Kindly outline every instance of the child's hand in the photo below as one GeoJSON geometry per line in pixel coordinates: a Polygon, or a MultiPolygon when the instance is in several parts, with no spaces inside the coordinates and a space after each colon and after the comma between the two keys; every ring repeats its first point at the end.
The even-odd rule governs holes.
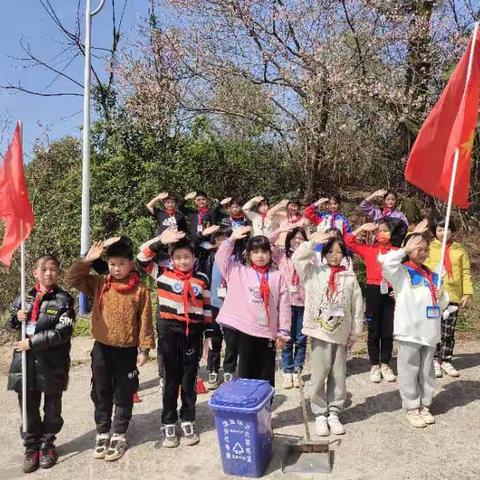
{"type": "Polygon", "coordinates": [[[103,248],[104,250],[115,243],[116,243],[122,238],[119,236],[115,236],[117,237],[111,237],[104,241],[103,242],[103,248]]]}
{"type": "Polygon", "coordinates": [[[19,352],[26,351],[30,350],[30,346],[29,339],[27,338],[16,343],[15,348],[15,350],[19,352]]]}
{"type": "Polygon", "coordinates": [[[28,319],[28,311],[24,310],[21,310],[17,311],[17,319],[21,322],[26,322],[28,319]]]}
{"type": "Polygon", "coordinates": [[[325,198],[320,198],[316,203],[315,201],[315,205],[320,206],[328,202],[329,200],[330,199],[323,197],[325,198]]]}
{"type": "Polygon", "coordinates": [[[311,235],[310,240],[312,240],[317,244],[322,244],[327,242],[333,235],[329,233],[321,232],[316,232],[311,235]]]}
{"type": "Polygon", "coordinates": [[[289,339],[289,338],[282,336],[278,336],[276,340],[276,348],[278,349],[282,349],[285,347],[286,343],[289,339]]]}
{"type": "Polygon", "coordinates": [[[232,197],[227,197],[220,201],[220,203],[222,206],[226,206],[227,205],[232,201],[232,197]]]}
{"type": "Polygon", "coordinates": [[[264,197],[262,196],[256,196],[252,198],[252,201],[256,204],[257,204],[264,200],[264,197]]]}
{"type": "Polygon", "coordinates": [[[379,225],[375,223],[367,223],[365,224],[364,224],[358,229],[366,232],[372,232],[376,231],[379,227],[379,225]]]}
{"type": "Polygon", "coordinates": [[[185,232],[181,231],[179,231],[168,228],[169,229],[165,229],[159,237],[160,242],[165,245],[166,245],[178,242],[180,240],[186,236],[185,232]]]}
{"type": "Polygon", "coordinates": [[[290,200],[288,199],[284,199],[278,204],[280,208],[285,209],[287,206],[290,200]]]}
{"type": "Polygon", "coordinates": [[[202,232],[202,236],[209,236],[213,234],[219,230],[221,226],[217,225],[211,225],[203,230],[202,232]]]}
{"type": "Polygon", "coordinates": [[[252,230],[252,226],[244,226],[246,227],[241,227],[237,229],[233,230],[232,234],[230,235],[230,239],[231,241],[235,241],[247,237],[252,230]]]}
{"type": "Polygon", "coordinates": [[[213,349],[212,338],[205,338],[203,341],[203,351],[202,356],[203,360],[207,361],[208,356],[208,352],[213,349]]]}
{"type": "Polygon", "coordinates": [[[468,308],[471,302],[471,296],[469,295],[463,295],[461,300],[460,307],[463,308],[468,308]]]}
{"type": "Polygon", "coordinates": [[[93,242],[90,248],[85,257],[85,262],[90,263],[100,258],[101,258],[104,248],[104,242],[100,241],[95,241],[97,242],[93,242]]]}
{"type": "Polygon", "coordinates": [[[186,200],[186,201],[194,199],[196,196],[196,192],[194,191],[189,193],[183,198],[186,200]]]}
{"type": "Polygon", "coordinates": [[[148,353],[144,352],[140,352],[137,356],[137,366],[139,367],[143,367],[148,361],[149,357],[148,353]]]}
{"type": "Polygon", "coordinates": [[[158,200],[162,200],[166,199],[169,195],[169,193],[167,192],[162,192],[158,194],[156,198],[158,200]]]}
{"type": "Polygon", "coordinates": [[[370,194],[370,198],[379,198],[383,197],[387,194],[387,190],[383,189],[380,189],[376,191],[371,195],[370,194]]]}
{"type": "Polygon", "coordinates": [[[413,233],[416,234],[424,234],[428,229],[428,219],[424,219],[414,228],[413,233]]]}
{"type": "Polygon", "coordinates": [[[423,237],[417,236],[413,236],[415,237],[410,237],[406,244],[403,248],[407,254],[408,255],[414,250],[420,247],[424,241],[423,237]]]}

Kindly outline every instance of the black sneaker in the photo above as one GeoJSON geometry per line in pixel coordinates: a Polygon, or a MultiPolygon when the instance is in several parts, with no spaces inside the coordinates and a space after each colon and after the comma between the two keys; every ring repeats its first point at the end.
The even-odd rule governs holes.
{"type": "Polygon", "coordinates": [[[39,460],[40,468],[44,469],[48,469],[52,467],[57,463],[58,457],[56,450],[54,445],[43,444],[40,453],[40,458],[39,460]]]}
{"type": "Polygon", "coordinates": [[[22,468],[23,472],[26,473],[31,473],[35,471],[39,468],[39,460],[40,452],[37,450],[33,451],[29,451],[25,452],[22,468]]]}
{"type": "Polygon", "coordinates": [[[122,457],[125,452],[127,448],[127,440],[125,434],[120,434],[114,433],[111,438],[110,443],[106,452],[105,461],[113,461],[117,460],[122,457]]]}

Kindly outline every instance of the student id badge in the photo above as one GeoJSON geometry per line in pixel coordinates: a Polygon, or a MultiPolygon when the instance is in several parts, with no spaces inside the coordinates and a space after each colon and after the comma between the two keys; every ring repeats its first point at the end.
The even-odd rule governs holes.
{"type": "Polygon", "coordinates": [[[258,324],[261,326],[267,326],[268,324],[267,316],[266,313],[265,308],[263,303],[261,304],[259,304],[259,311],[258,324]]]}
{"type": "Polygon", "coordinates": [[[295,285],[293,285],[289,287],[289,292],[292,293],[298,293],[298,287],[295,285]]]}
{"type": "Polygon", "coordinates": [[[441,312],[440,307],[439,305],[436,305],[432,306],[427,306],[426,309],[426,318],[429,319],[436,319],[440,318],[441,312]]]}
{"type": "Polygon", "coordinates": [[[383,295],[388,294],[388,285],[387,281],[383,280],[382,281],[380,287],[380,293],[383,295]]]}
{"type": "Polygon", "coordinates": [[[36,324],[31,322],[28,322],[26,326],[26,335],[29,336],[33,336],[35,333],[36,324]]]}
{"type": "Polygon", "coordinates": [[[220,298],[226,298],[227,290],[227,288],[225,287],[218,287],[217,290],[217,296],[220,298]]]}
{"type": "Polygon", "coordinates": [[[203,225],[201,224],[197,224],[197,233],[202,233],[203,229],[203,225]]]}

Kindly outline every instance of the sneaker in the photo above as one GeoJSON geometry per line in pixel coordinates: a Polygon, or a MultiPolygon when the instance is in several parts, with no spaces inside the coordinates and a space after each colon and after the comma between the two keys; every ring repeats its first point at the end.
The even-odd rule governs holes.
{"type": "Polygon", "coordinates": [[[329,425],[328,424],[327,417],[324,415],[317,415],[315,419],[315,432],[317,436],[328,436],[330,433],[329,425]]]}
{"type": "Polygon", "coordinates": [[[109,445],[106,452],[105,459],[107,461],[113,461],[117,460],[123,456],[127,448],[127,439],[125,434],[114,433],[111,438],[109,445]]]}
{"type": "Polygon", "coordinates": [[[381,364],[380,371],[383,378],[384,379],[388,382],[394,382],[396,381],[396,377],[388,364],[381,364]]]}
{"type": "Polygon", "coordinates": [[[295,388],[299,388],[299,379],[300,373],[293,373],[293,387],[295,388]]]}
{"type": "Polygon", "coordinates": [[[345,434],[345,430],[339,419],[337,414],[335,413],[330,413],[328,417],[328,425],[330,429],[331,433],[335,434],[336,435],[341,435],[345,434]]]}
{"type": "Polygon", "coordinates": [[[442,362],[440,366],[444,373],[451,377],[459,377],[460,375],[459,373],[453,366],[450,362],[442,362]]]}
{"type": "Polygon", "coordinates": [[[381,381],[381,373],[379,365],[373,365],[371,368],[370,375],[370,379],[372,383],[380,383],[381,381]]]}
{"type": "Polygon", "coordinates": [[[292,389],[294,386],[292,373],[284,373],[282,387],[285,389],[292,389]]]}
{"type": "Polygon", "coordinates": [[[443,373],[439,362],[436,360],[434,360],[434,367],[435,377],[437,378],[441,378],[443,377],[443,373]]]}
{"type": "Polygon", "coordinates": [[[207,385],[207,389],[210,390],[214,390],[218,388],[218,374],[214,372],[210,372],[209,375],[207,385]]]}
{"type": "Polygon", "coordinates": [[[56,450],[54,445],[43,444],[40,452],[39,464],[41,469],[48,469],[52,467],[57,463],[58,457],[56,450]]]}
{"type": "Polygon", "coordinates": [[[40,453],[38,450],[34,450],[36,451],[25,452],[24,457],[22,468],[23,472],[26,473],[31,473],[35,471],[39,468],[39,459],[40,453]]]}
{"type": "Polygon", "coordinates": [[[435,418],[430,412],[428,407],[422,406],[421,406],[419,410],[421,416],[426,424],[429,425],[435,424],[435,418]]]}
{"type": "Polygon", "coordinates": [[[425,428],[427,425],[423,417],[420,413],[420,409],[412,409],[407,411],[406,415],[407,419],[411,426],[415,427],[416,428],[425,428]]]}
{"type": "Polygon", "coordinates": [[[104,434],[97,434],[96,437],[93,455],[94,458],[99,459],[104,459],[106,454],[106,452],[110,442],[110,436],[109,432],[104,434]]]}
{"type": "Polygon", "coordinates": [[[190,446],[197,444],[200,440],[198,435],[196,432],[195,427],[193,422],[182,422],[181,425],[182,432],[185,445],[190,446]]]}
{"type": "Polygon", "coordinates": [[[174,448],[178,446],[179,442],[176,431],[176,425],[174,424],[167,424],[162,427],[163,433],[163,437],[162,446],[166,448],[174,448]]]}
{"type": "Polygon", "coordinates": [[[224,382],[229,382],[233,380],[234,379],[233,374],[228,372],[224,372],[224,382]]]}

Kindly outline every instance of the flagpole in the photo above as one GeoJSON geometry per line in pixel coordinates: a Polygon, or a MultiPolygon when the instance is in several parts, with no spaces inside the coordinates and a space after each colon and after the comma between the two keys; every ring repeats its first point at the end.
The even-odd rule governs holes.
{"type": "MultiPolygon", "coordinates": [[[[22,351],[22,429],[25,434],[27,431],[27,366],[26,351],[22,351]]],[[[21,256],[20,254],[21,266],[21,310],[26,311],[26,291],[25,268],[25,241],[23,239],[20,243],[21,256]]],[[[22,342],[26,337],[26,321],[21,321],[21,336],[22,342]]],[[[22,152],[23,150],[23,127],[22,122],[18,122],[20,134],[20,145],[22,145],[22,152]]],[[[20,220],[20,233],[22,240],[23,237],[23,220],[20,220]]]]}
{"type": "MultiPolygon", "coordinates": [[[[90,95],[91,73],[91,31],[92,19],[104,6],[106,0],[101,0],[99,5],[93,12],[91,6],[92,0],[85,0],[85,54],[84,77],[83,120],[83,138],[82,161],[82,191],[81,214],[81,256],[84,257],[88,251],[89,245],[90,211],[90,124],[91,120],[90,113],[90,95]]],[[[79,311],[80,315],[85,315],[88,311],[88,296],[81,292],[79,302],[79,311]]]]}
{"type": "MultiPolygon", "coordinates": [[[[448,233],[450,223],[451,211],[453,200],[453,196],[460,152],[459,148],[456,148],[455,150],[450,183],[447,207],[442,244],[440,263],[438,270],[438,276],[437,287],[440,288],[443,275],[446,252],[448,233]]],[[[466,89],[471,77],[471,74],[475,52],[476,43],[479,27],[479,23],[475,23],[475,26],[472,41],[472,45],[470,53],[466,79],[464,93],[465,96],[466,89]]]]}

